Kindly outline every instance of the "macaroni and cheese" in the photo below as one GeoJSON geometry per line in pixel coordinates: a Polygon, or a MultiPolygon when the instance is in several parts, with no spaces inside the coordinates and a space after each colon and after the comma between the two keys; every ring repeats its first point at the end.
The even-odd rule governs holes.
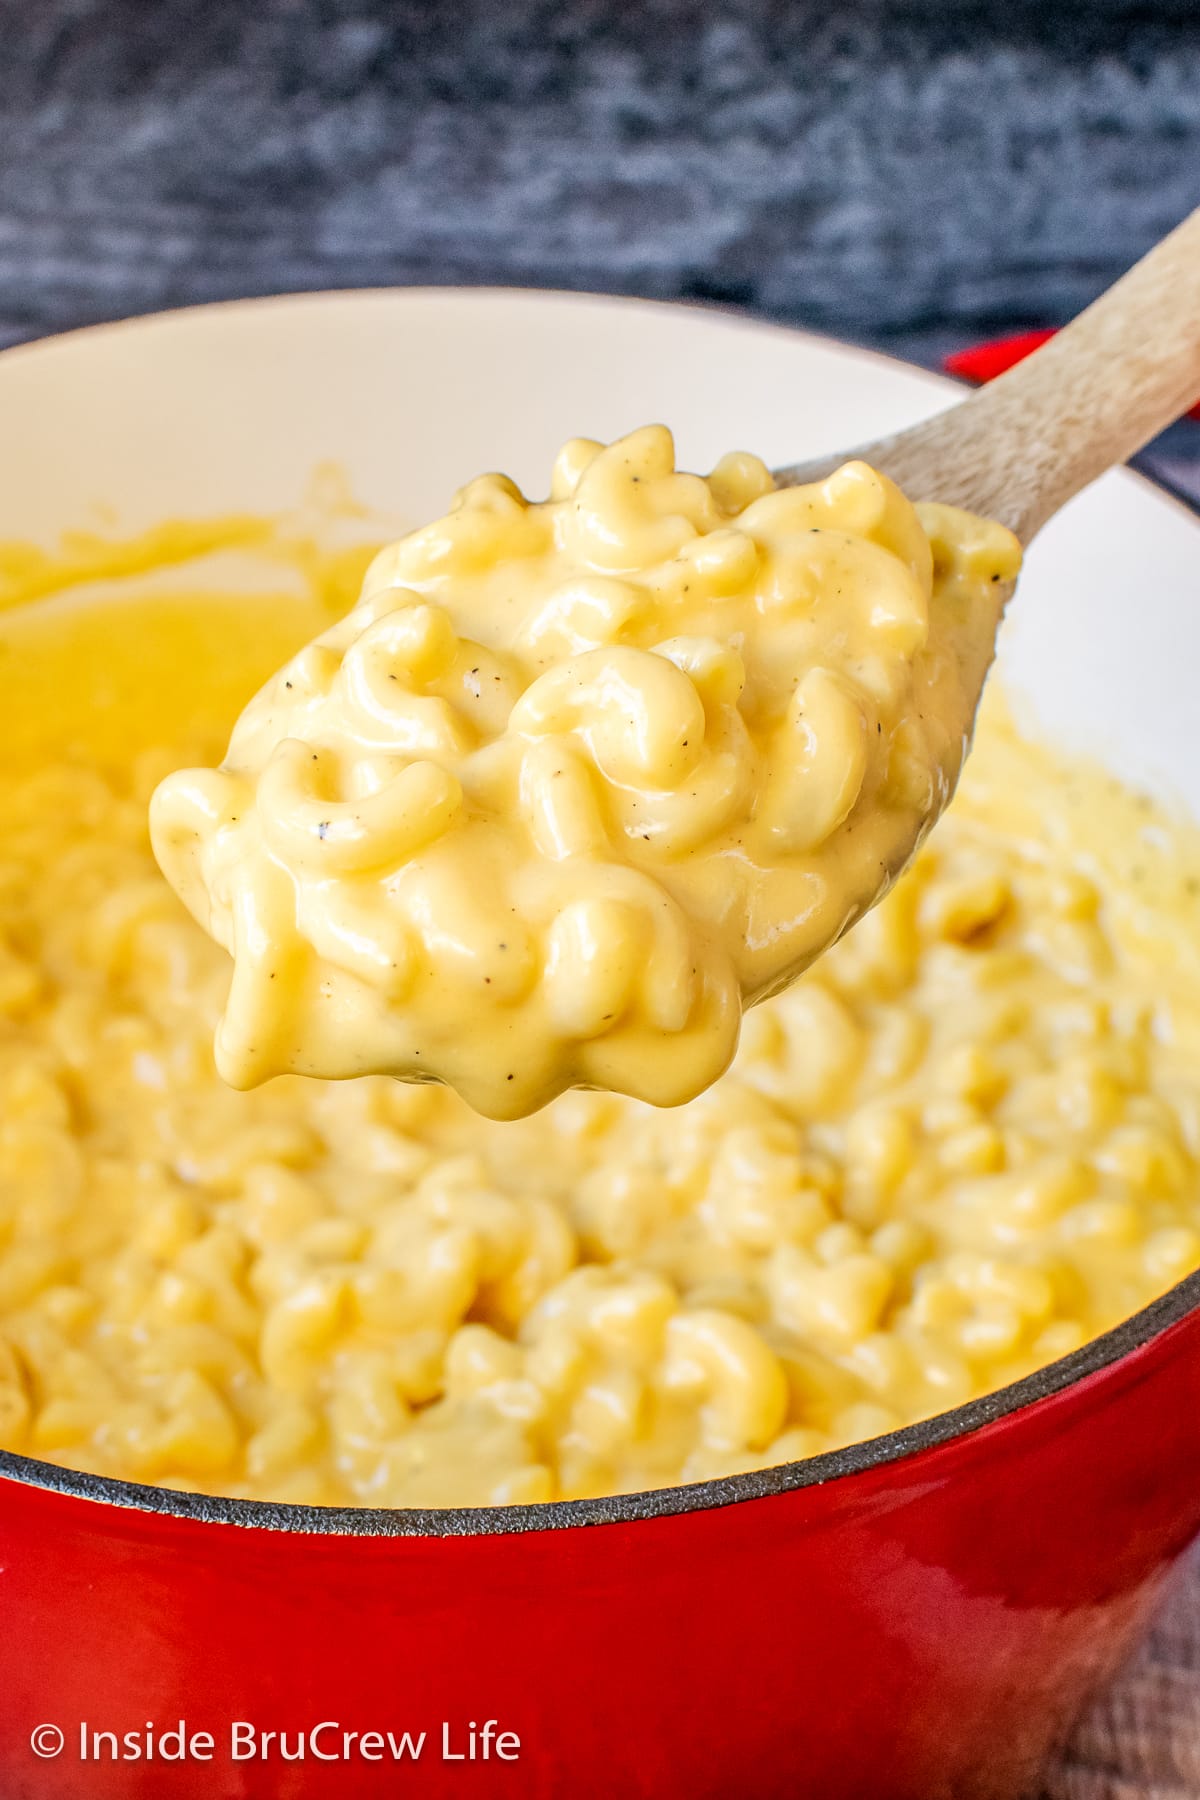
{"type": "Polygon", "coordinates": [[[211,758],[255,685],[351,597],[362,564],[328,598],[322,565],[297,555],[290,594],[207,595],[148,576],[83,608],[64,598],[0,613],[5,832],[0,851],[0,1445],[108,1475],[252,1498],[394,1506],[536,1501],[664,1485],[799,1457],[871,1436],[983,1393],[1077,1346],[1200,1265],[1200,859],[1196,838],[1108,780],[1035,751],[990,703],[957,799],[903,881],[796,985],[748,1013],[734,1066],[706,1093],[674,1112],[605,1093],[574,1091],[518,1123],[483,1120],[448,1088],[369,1077],[333,1084],[288,1075],[238,1093],[218,1079],[210,1043],[229,988],[228,959],[186,913],[155,867],[145,821],[150,791],[182,758],[211,758]]]}
{"type": "Polygon", "coordinates": [[[1021,554],[1009,531],[945,507],[913,507],[887,479],[854,462],[817,486],[778,489],[758,458],[731,454],[706,479],[676,471],[670,433],[650,426],[608,447],[576,439],[557,458],[549,502],[531,505],[507,478],[487,475],[462,490],[450,515],[383,550],[368,572],[358,606],[287,664],[242,713],[221,768],[174,774],[154,796],[151,833],[161,865],[196,918],[234,957],[234,976],[217,1037],[217,1068],[242,1089],[285,1071],[339,1077],[371,1072],[448,1082],[486,1116],[518,1118],[579,1083],[671,1105],[694,1097],[730,1062],[744,1005],[778,989],[823,951],[886,887],[954,789],[998,617],[1021,554]]]}

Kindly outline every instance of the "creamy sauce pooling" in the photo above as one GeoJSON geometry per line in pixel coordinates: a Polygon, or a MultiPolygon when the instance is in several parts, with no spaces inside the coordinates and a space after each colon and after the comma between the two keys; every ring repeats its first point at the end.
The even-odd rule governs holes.
{"type": "Polygon", "coordinates": [[[285,1071],[336,1078],[371,1072],[448,1082],[486,1116],[518,1118],[578,1083],[672,1105],[695,1097],[729,1064],[744,1006],[787,984],[881,894],[957,781],[1000,608],[1020,560],[1008,531],[943,506],[913,507],[889,480],[857,462],[816,486],[779,489],[757,457],[731,454],[706,478],[676,471],[670,432],[650,426],[608,447],[576,439],[557,458],[549,501],[531,504],[506,477],[485,475],[460,492],[449,515],[382,551],[367,573],[358,607],[289,662],[244,710],[221,767],[173,774],[154,795],[150,825],[157,859],[195,917],[234,956],[235,975],[216,1041],[220,1074],[242,1089],[285,1071]]]}
{"type": "Polygon", "coordinates": [[[260,524],[261,580],[232,593],[182,531],[103,551],[115,587],[100,604],[94,565],[56,572],[0,546],[0,778],[7,826],[0,861],[0,1447],[104,1475],[254,1499],[389,1506],[504,1504],[658,1487],[813,1456],[992,1391],[1079,1346],[1200,1265],[1200,836],[1101,774],[1049,756],[1016,738],[991,694],[957,800],[903,881],[811,971],[748,1015],[734,1066],[705,1094],[674,1113],[603,1093],[572,1092],[518,1124],[483,1120],[443,1085],[283,1078],[237,1093],[217,1077],[210,1047],[229,986],[229,959],[190,919],[153,864],[146,801],[168,769],[217,758],[233,719],[269,671],[351,603],[368,557],[357,547],[332,564],[311,545],[260,524]]]}

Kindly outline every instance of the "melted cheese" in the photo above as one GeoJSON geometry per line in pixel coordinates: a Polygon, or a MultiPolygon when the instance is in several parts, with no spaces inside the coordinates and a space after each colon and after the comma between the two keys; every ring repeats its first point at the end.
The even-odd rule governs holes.
{"type": "Polygon", "coordinates": [[[447,1088],[372,1077],[329,1085],[288,1075],[236,1093],[217,1077],[210,1043],[229,991],[229,960],[187,914],[156,869],[147,836],[146,800],[167,768],[214,756],[263,675],[349,603],[359,574],[283,542],[241,596],[202,592],[211,564],[127,578],[89,613],[63,595],[0,615],[5,837],[0,852],[0,1445],[124,1479],[265,1499],[402,1506],[534,1501],[657,1486],[813,1455],[981,1395],[1076,1347],[1200,1265],[1200,849],[1196,835],[1108,779],[1022,742],[992,696],[957,799],[903,881],[806,976],[749,1014],[734,1066],[706,1093],[673,1113],[602,1093],[571,1092],[520,1123],[483,1120],[447,1088]]]}
{"type": "Polygon", "coordinates": [[[217,1037],[217,1067],[242,1089],[286,1070],[335,1078],[370,1072],[449,1082],[484,1115],[520,1117],[577,1083],[673,1105],[695,1096],[730,1062],[744,1006],[787,984],[879,896],[954,790],[1003,595],[1020,561],[1011,533],[945,507],[913,508],[890,482],[859,462],[817,486],[779,489],[757,458],[730,455],[706,479],[676,471],[670,433],[652,426],[607,448],[576,440],[559,455],[549,502],[531,505],[505,477],[482,477],[459,494],[453,512],[380,553],[368,572],[358,607],[289,662],[242,713],[220,769],[177,772],[155,794],[151,831],[161,865],[197,920],[235,957],[234,981],[217,1037]]]}

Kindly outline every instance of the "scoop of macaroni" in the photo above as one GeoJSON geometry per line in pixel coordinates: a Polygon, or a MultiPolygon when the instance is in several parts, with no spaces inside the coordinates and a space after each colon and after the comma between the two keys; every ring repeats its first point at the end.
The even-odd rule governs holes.
{"type": "Polygon", "coordinates": [[[705,1089],[732,1059],[743,1007],[791,980],[881,894],[954,790],[1003,598],[1019,564],[1019,545],[1007,530],[946,507],[913,507],[887,478],[853,461],[820,485],[780,488],[757,457],[730,454],[706,478],[676,471],[670,432],[653,425],[609,446],[574,439],[557,458],[549,500],[531,504],[505,476],[484,475],[457,494],[450,514],[384,550],[369,568],[357,608],[291,660],[244,710],[221,768],[175,773],[155,793],[150,821],[157,860],[196,918],[234,957],[235,973],[217,1039],[218,1069],[240,1089],[285,1071],[336,1078],[372,1072],[449,1082],[482,1114],[517,1118],[578,1083],[673,1106],[705,1089]]]}

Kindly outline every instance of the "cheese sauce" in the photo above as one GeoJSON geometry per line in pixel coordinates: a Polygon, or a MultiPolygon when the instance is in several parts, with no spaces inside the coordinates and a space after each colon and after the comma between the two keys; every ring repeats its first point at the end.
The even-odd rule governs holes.
{"type": "Polygon", "coordinates": [[[707,478],[676,472],[670,433],[652,426],[608,447],[574,440],[556,461],[550,501],[531,505],[504,476],[485,476],[461,492],[451,514],[383,551],[369,569],[357,608],[288,663],[242,713],[220,769],[175,773],[154,796],[151,833],[160,864],[196,918],[234,957],[235,973],[216,1043],[221,1075],[243,1089],[285,1070],[335,1078],[370,1072],[449,1083],[484,1115],[520,1117],[577,1083],[673,1105],[697,1095],[730,1062],[744,1006],[787,983],[877,898],[951,794],[970,734],[975,697],[1020,550],[1009,531],[944,507],[913,508],[887,479],[854,462],[818,486],[778,489],[758,458],[730,455],[707,478]]]}
{"type": "Polygon", "coordinates": [[[235,1093],[216,1074],[211,1035],[228,999],[229,959],[188,915],[154,866],[146,801],[168,769],[218,757],[235,717],[270,672],[355,601],[367,552],[322,558],[308,542],[262,531],[255,582],[218,582],[233,541],[216,529],[208,547],[170,535],[98,558],[40,571],[39,604],[24,606],[16,558],[0,631],[5,836],[0,851],[0,1445],[124,1479],[264,1499],[399,1506],[536,1501],[662,1485],[797,1458],[882,1432],[1001,1386],[1103,1330],[1200,1265],[1200,854],[1196,834],[1108,779],[1022,742],[992,695],[956,801],[902,882],[795,986],[749,1012],[734,1065],[706,1094],[672,1112],[606,1093],[570,1092],[521,1122],[486,1121],[447,1088],[371,1077],[330,1084],[287,1075],[235,1093]]]}

